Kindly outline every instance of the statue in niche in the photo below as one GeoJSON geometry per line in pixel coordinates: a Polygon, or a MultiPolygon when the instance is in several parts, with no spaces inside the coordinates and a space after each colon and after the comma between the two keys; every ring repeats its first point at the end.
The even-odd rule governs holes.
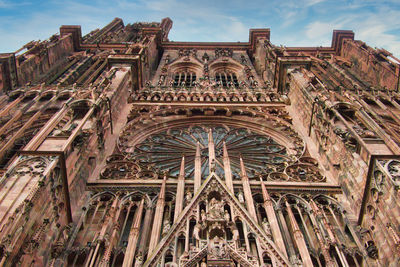
{"type": "Polygon", "coordinates": [[[212,219],[223,219],[224,217],[224,211],[222,202],[217,200],[214,198],[212,198],[209,205],[209,218],[212,219]]]}
{"type": "Polygon", "coordinates": [[[244,203],[244,197],[242,192],[240,190],[238,194],[238,199],[240,203],[244,203]]]}
{"type": "Polygon", "coordinates": [[[198,221],[195,226],[194,225],[193,236],[196,240],[200,240],[200,238],[199,234],[202,226],[201,225],[198,221]]]}
{"type": "Polygon", "coordinates": [[[205,259],[204,257],[201,263],[200,267],[207,267],[207,262],[206,264],[205,259]]]}
{"type": "Polygon", "coordinates": [[[266,218],[264,218],[262,224],[264,230],[267,235],[268,236],[270,237],[271,236],[271,232],[270,225],[266,218]]]}
{"type": "Polygon", "coordinates": [[[225,221],[228,222],[230,221],[230,216],[227,210],[225,210],[224,215],[225,221]]]}
{"type": "Polygon", "coordinates": [[[186,193],[185,200],[186,205],[188,205],[190,202],[192,198],[192,194],[191,191],[187,191],[186,193]]]}
{"type": "Polygon", "coordinates": [[[203,224],[206,220],[206,215],[205,210],[201,210],[201,222],[203,222],[203,224]]]}
{"type": "Polygon", "coordinates": [[[232,233],[233,237],[232,235],[232,240],[236,243],[239,239],[239,232],[238,228],[234,225],[232,228],[232,233]]]}
{"type": "Polygon", "coordinates": [[[164,228],[163,226],[162,236],[164,237],[169,231],[171,227],[170,223],[168,219],[167,218],[164,222],[164,228]]]}

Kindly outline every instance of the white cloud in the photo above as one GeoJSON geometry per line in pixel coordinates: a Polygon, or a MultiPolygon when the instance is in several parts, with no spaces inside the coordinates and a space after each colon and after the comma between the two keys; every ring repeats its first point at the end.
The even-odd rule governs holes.
{"type": "MultiPolygon", "coordinates": [[[[340,29],[353,30],[355,33],[355,38],[364,41],[369,45],[373,47],[382,47],[395,54],[400,56],[400,38],[399,34],[400,28],[400,21],[396,18],[400,18],[400,10],[393,9],[389,9],[383,6],[372,9],[368,8],[356,10],[359,12],[344,12],[338,16],[327,15],[325,19],[320,15],[315,21],[311,21],[297,34],[299,37],[296,41],[293,37],[290,39],[288,38],[282,39],[291,42],[287,45],[315,46],[320,45],[329,46],[331,41],[332,31],[335,29],[340,29]]],[[[341,7],[338,9],[342,10],[345,8],[341,7]]],[[[332,9],[332,14],[336,11],[332,9]]],[[[357,5],[358,3],[352,3],[357,5]]]]}
{"type": "Polygon", "coordinates": [[[340,28],[340,26],[336,25],[333,23],[326,23],[318,21],[314,22],[313,22],[308,25],[307,24],[306,30],[305,32],[308,39],[313,40],[320,40],[325,37],[329,34],[331,34],[333,29],[336,28],[340,28]]]}
{"type": "Polygon", "coordinates": [[[323,2],[326,0],[306,0],[305,2],[306,6],[312,6],[323,2]]]}
{"type": "Polygon", "coordinates": [[[28,5],[31,3],[29,2],[24,2],[26,1],[20,2],[16,2],[14,1],[12,2],[4,0],[0,0],[0,8],[7,9],[20,6],[28,5]]]}

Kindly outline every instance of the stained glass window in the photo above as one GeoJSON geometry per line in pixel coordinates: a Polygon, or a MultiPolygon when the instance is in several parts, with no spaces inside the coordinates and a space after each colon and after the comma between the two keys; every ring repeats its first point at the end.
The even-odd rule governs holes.
{"type": "Polygon", "coordinates": [[[171,128],[149,136],[143,141],[136,145],[134,149],[130,154],[144,164],[150,164],[156,169],[160,171],[169,171],[170,176],[175,177],[179,175],[180,166],[183,154],[185,157],[185,174],[186,178],[193,178],[197,144],[199,143],[201,158],[202,177],[206,177],[210,173],[208,160],[209,146],[209,137],[211,133],[215,149],[215,170],[218,175],[223,176],[223,143],[225,142],[229,156],[233,177],[240,178],[240,156],[242,157],[249,177],[254,177],[256,173],[276,172],[283,171],[284,167],[291,161],[287,154],[286,148],[273,140],[270,136],[261,134],[248,129],[235,127],[223,124],[194,124],[189,126],[171,128]]]}

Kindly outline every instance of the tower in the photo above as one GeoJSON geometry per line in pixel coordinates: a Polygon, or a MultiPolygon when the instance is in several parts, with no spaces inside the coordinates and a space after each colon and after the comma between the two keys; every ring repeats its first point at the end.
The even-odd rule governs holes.
{"type": "Polygon", "coordinates": [[[173,22],[167,17],[160,22],[126,24],[117,17],[108,25],[82,36],[80,26],[62,26],[58,34],[43,42],[30,42],[14,53],[1,54],[0,144],[0,266],[211,266],[397,266],[400,248],[398,205],[400,139],[399,130],[399,60],[386,50],[373,49],[355,39],[353,31],[333,31],[332,47],[279,47],[270,43],[270,29],[251,29],[248,42],[238,43],[171,42],[167,38],[173,22]]]}

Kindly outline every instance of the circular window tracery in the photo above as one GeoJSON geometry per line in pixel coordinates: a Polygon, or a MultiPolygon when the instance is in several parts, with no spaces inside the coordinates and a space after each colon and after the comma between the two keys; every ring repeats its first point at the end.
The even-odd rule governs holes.
{"type": "Polygon", "coordinates": [[[225,142],[230,159],[232,174],[234,178],[240,178],[240,157],[242,157],[249,178],[255,177],[257,173],[276,172],[281,172],[289,163],[293,162],[287,151],[286,147],[279,144],[268,135],[258,133],[252,130],[247,129],[224,124],[204,124],[206,123],[184,126],[178,126],[149,135],[141,142],[125,152],[130,157],[134,158],[143,164],[148,164],[160,172],[168,171],[170,177],[178,177],[182,158],[185,155],[185,174],[186,178],[193,178],[197,143],[200,149],[202,177],[207,177],[209,173],[209,135],[211,133],[214,144],[215,156],[216,160],[215,165],[215,171],[218,175],[223,176],[223,143],[225,142]]]}

